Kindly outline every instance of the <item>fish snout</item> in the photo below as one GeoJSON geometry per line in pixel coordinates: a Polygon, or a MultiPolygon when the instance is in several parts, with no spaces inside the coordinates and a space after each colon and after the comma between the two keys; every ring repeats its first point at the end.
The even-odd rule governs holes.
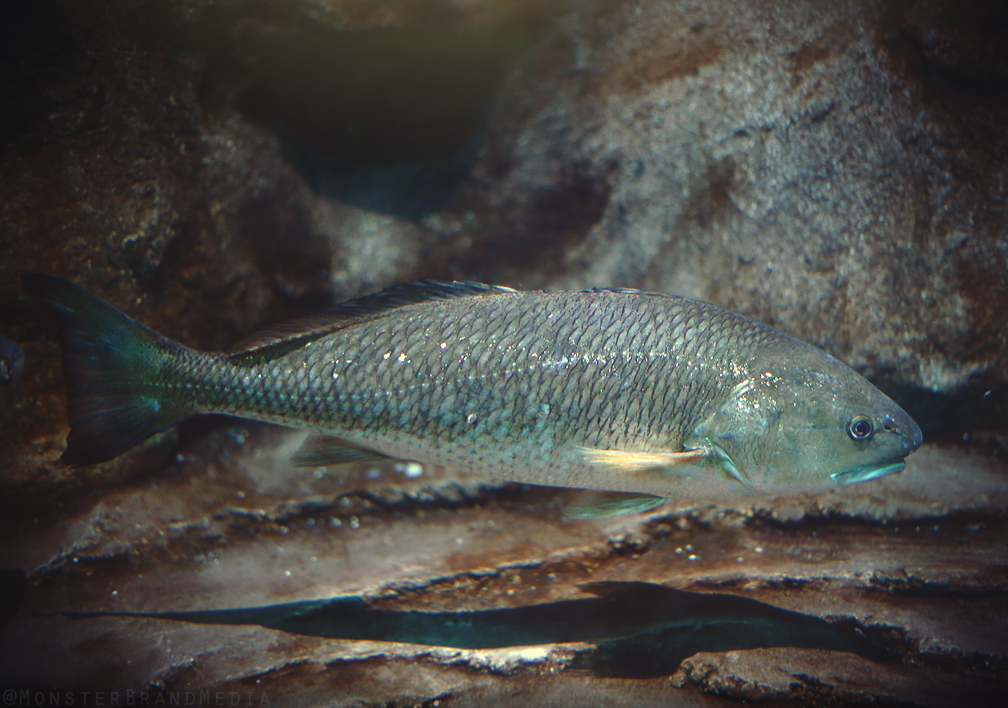
{"type": "Polygon", "coordinates": [[[904,438],[904,444],[907,454],[909,454],[917,449],[922,444],[923,440],[922,432],[917,424],[911,419],[909,421],[910,429],[910,435],[904,438]]]}
{"type": "Polygon", "coordinates": [[[923,440],[922,432],[914,420],[904,412],[900,411],[901,415],[897,416],[889,415],[885,416],[883,426],[884,430],[899,436],[902,444],[904,456],[908,455],[914,451],[922,444],[923,440]]]}

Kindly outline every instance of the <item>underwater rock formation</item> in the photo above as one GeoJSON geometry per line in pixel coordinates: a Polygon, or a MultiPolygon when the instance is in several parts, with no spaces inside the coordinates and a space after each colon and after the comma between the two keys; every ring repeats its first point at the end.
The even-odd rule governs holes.
{"type": "Polygon", "coordinates": [[[262,324],[318,310],[336,300],[424,274],[420,248],[441,238],[412,222],[350,206],[314,191],[284,157],[277,137],[236,110],[241,87],[256,80],[232,68],[246,35],[283,35],[286,25],[248,31],[255,18],[242,15],[241,4],[232,9],[231,26],[214,26],[222,20],[209,9],[203,24],[186,24],[188,3],[106,3],[97,11],[70,3],[46,2],[5,8],[2,28],[6,60],[0,66],[0,100],[2,104],[0,180],[6,187],[0,219],[0,327],[28,351],[20,407],[5,427],[0,453],[0,485],[33,493],[118,479],[153,462],[144,453],[69,476],[56,463],[66,428],[57,352],[47,340],[40,308],[24,300],[19,275],[25,270],[60,274],[93,288],[127,312],[189,344],[219,351],[262,324]],[[214,29],[233,40],[230,53],[219,48],[220,37],[202,38],[214,29]],[[216,46],[225,60],[210,52],[216,46]]]}
{"type": "MultiPolygon", "coordinates": [[[[726,699],[829,705],[868,702],[929,706],[988,705],[1008,686],[1005,535],[1008,485],[1002,462],[927,445],[910,458],[905,473],[830,493],[726,507],[673,502],[646,514],[580,522],[563,517],[575,493],[493,486],[424,469],[421,474],[388,463],[313,470],[290,468],[287,458],[305,435],[260,426],[258,431],[235,426],[206,437],[163,474],[35,510],[33,517],[5,520],[0,566],[28,572],[21,609],[0,632],[0,685],[64,685],[80,690],[180,692],[198,687],[268,694],[271,705],[315,695],[328,706],[452,700],[468,706],[520,692],[539,705],[555,688],[606,695],[613,675],[661,676],[619,683],[642,700],[720,705],[726,699]],[[592,617],[595,590],[611,582],[649,582],[654,601],[640,596],[617,614],[592,617]],[[520,637],[524,607],[576,600],[568,611],[589,610],[570,633],[554,611],[559,627],[534,624],[520,637]],[[128,617],[64,618],[62,612],[168,612],[252,608],[268,609],[191,615],[203,624],[128,617]],[[397,627],[370,622],[369,612],[380,618],[410,617],[435,624],[412,635],[417,644],[325,639],[338,636],[404,638],[397,627]],[[663,611],[678,624],[650,637],[592,643],[663,611]],[[506,618],[510,631],[483,638],[467,625],[451,627],[463,611],[506,618]],[[341,624],[339,595],[369,606],[341,624]],[[896,660],[862,651],[863,639],[896,660]]],[[[0,577],[0,597],[14,605],[20,575],[0,577]]]]}
{"type": "MultiPolygon", "coordinates": [[[[0,684],[92,690],[268,692],[271,704],[377,705],[678,704],[716,706],[750,703],[996,705],[1008,687],[1006,546],[1008,422],[1008,212],[1008,60],[1003,3],[855,0],[765,2],[456,0],[423,2],[356,0],[43,0],[0,9],[0,333],[24,347],[26,367],[14,408],[0,430],[0,684]],[[301,436],[245,421],[200,418],[111,463],[73,471],[58,465],[67,429],[59,348],[42,312],[19,288],[25,269],[69,277],[161,332],[200,349],[224,349],[253,330],[409,278],[475,278],[521,287],[634,286],[699,297],[763,319],[846,360],[906,407],[926,432],[905,473],[855,489],[725,507],[670,503],[650,513],[608,520],[570,520],[568,492],[492,485],[395,463],[295,470],[287,463],[301,436]],[[58,611],[179,611],[278,604],[355,594],[381,610],[446,612],[493,610],[584,598],[580,584],[620,580],[741,596],[859,633],[900,658],[885,666],[847,652],[788,647],[696,653],[660,678],[612,680],[586,673],[583,644],[465,650],[287,635],[263,627],[194,625],[112,617],[67,621],[58,611]]],[[[622,648],[609,646],[603,664],[620,665],[622,648]]]]}
{"type": "Polygon", "coordinates": [[[1008,381],[1008,211],[1004,188],[1008,173],[1008,80],[1004,7],[994,3],[768,2],[682,2],[576,3],[522,61],[501,95],[483,154],[456,209],[474,211],[473,254],[461,256],[465,272],[524,286],[620,285],[676,293],[721,304],[762,319],[815,344],[894,388],[950,393],[969,390],[974,406],[985,406],[979,395],[1008,381]]]}
{"type": "Polygon", "coordinates": [[[64,432],[56,350],[45,339],[38,307],[22,300],[18,273],[38,269],[72,278],[165,334],[202,349],[223,349],[256,327],[413,277],[476,278],[524,287],[632,286],[698,297],[759,317],[846,360],[902,403],[929,433],[983,429],[1002,448],[1008,411],[1008,354],[1004,182],[1008,151],[1004,134],[1006,78],[997,5],[973,2],[966,11],[931,3],[791,2],[787,5],[694,3],[440,3],[438,8],[357,3],[107,2],[98,13],[51,0],[7,10],[1,177],[9,186],[0,218],[6,257],[0,260],[0,327],[29,350],[22,405],[4,431],[2,484],[42,492],[60,485],[116,479],[148,463],[126,459],[70,478],[54,464],[64,432]]]}

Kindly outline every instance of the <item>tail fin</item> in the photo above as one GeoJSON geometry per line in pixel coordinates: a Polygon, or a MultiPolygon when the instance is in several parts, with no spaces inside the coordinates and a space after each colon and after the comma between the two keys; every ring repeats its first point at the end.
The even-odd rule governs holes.
{"type": "Polygon", "coordinates": [[[150,382],[157,376],[162,363],[181,347],[132,319],[78,285],[60,278],[38,274],[25,274],[22,281],[28,291],[46,303],[63,323],[63,363],[68,395],[70,431],[62,461],[76,467],[110,460],[153,435],[178,423],[189,411],[161,399],[150,382]]]}

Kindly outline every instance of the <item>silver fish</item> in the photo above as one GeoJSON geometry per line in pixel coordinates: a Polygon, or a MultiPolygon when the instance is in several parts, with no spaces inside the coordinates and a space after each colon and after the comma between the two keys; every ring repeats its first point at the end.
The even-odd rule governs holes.
{"type": "Polygon", "coordinates": [[[0,425],[4,422],[13,408],[15,396],[22,376],[24,363],[24,352],[18,344],[7,338],[0,336],[0,425]]]}
{"type": "Polygon", "coordinates": [[[389,457],[482,474],[496,479],[630,494],[592,500],[586,514],[599,515],[651,508],[667,497],[725,500],[745,495],[817,491],[898,472],[922,440],[920,429],[905,411],[851,369],[820,350],[753,319],[700,301],[637,291],[525,292],[473,283],[415,282],[345,304],[309,320],[269,331],[231,355],[199,353],[160,336],[73,283],[33,274],[25,284],[64,318],[71,429],[63,459],[74,466],[104,461],[195,413],[223,413],[314,430],[294,461],[307,466],[389,457]]]}

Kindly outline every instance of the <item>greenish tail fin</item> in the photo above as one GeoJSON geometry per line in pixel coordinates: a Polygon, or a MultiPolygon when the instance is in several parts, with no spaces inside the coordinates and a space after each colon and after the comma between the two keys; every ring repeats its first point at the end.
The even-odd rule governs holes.
{"type": "Polygon", "coordinates": [[[70,431],[62,458],[65,463],[77,467],[110,460],[153,435],[176,424],[188,414],[187,410],[161,400],[150,386],[145,384],[164,360],[183,347],[159,335],[74,283],[55,277],[38,274],[24,274],[23,281],[26,289],[36,297],[44,301],[59,318],[63,326],[63,361],[68,397],[70,431]]]}

